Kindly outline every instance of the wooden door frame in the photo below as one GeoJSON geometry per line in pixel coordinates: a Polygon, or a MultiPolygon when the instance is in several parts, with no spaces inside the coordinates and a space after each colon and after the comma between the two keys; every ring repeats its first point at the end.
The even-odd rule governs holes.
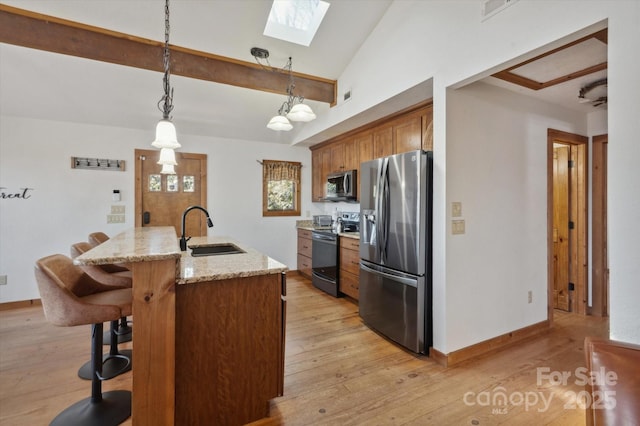
{"type": "Polygon", "coordinates": [[[588,200],[588,154],[587,150],[588,138],[583,136],[553,129],[548,129],[547,136],[547,205],[548,277],[548,320],[552,323],[554,310],[553,297],[553,210],[554,206],[553,199],[553,153],[554,143],[560,143],[577,147],[577,152],[573,150],[571,155],[576,165],[571,171],[572,177],[571,187],[572,195],[572,208],[571,217],[575,217],[575,233],[576,237],[572,243],[574,262],[577,266],[576,270],[574,296],[574,312],[581,314],[587,314],[588,277],[587,273],[588,261],[587,255],[588,251],[588,214],[587,210],[588,200]],[[577,153],[575,159],[573,152],[577,153]]]}
{"type": "MultiPolygon", "coordinates": [[[[142,161],[145,155],[158,154],[159,150],[149,149],[135,149],[134,155],[135,161],[135,227],[142,227],[142,161]]],[[[207,206],[207,155],[194,153],[176,152],[177,157],[179,155],[183,158],[198,160],[201,162],[201,173],[200,180],[201,184],[199,205],[203,206],[207,206]]],[[[206,223],[202,220],[201,225],[201,235],[206,235],[207,231],[206,223]]]]}
{"type": "Polygon", "coordinates": [[[592,171],[592,301],[589,314],[604,317],[609,315],[608,302],[608,285],[607,238],[607,159],[605,147],[608,142],[608,134],[593,136],[592,141],[592,158],[593,162],[592,171]]]}

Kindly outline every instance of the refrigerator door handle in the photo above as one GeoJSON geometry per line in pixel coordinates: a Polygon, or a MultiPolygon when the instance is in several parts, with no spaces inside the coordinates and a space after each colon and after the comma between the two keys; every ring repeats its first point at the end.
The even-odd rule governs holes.
{"type": "Polygon", "coordinates": [[[364,270],[371,273],[380,275],[391,280],[398,282],[402,284],[417,288],[417,280],[413,278],[408,278],[389,273],[374,269],[366,265],[362,262],[360,262],[360,267],[364,270]]]}
{"type": "Polygon", "coordinates": [[[380,213],[381,217],[380,221],[381,223],[380,227],[381,231],[380,246],[380,251],[382,263],[386,263],[389,231],[389,204],[390,196],[389,192],[390,188],[389,181],[389,159],[385,158],[383,161],[381,177],[380,192],[380,213]]]}

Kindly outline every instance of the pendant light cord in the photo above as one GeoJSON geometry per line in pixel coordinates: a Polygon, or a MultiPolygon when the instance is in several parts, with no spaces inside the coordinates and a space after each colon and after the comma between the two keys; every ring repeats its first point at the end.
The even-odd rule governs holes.
{"type": "Polygon", "coordinates": [[[170,60],[169,37],[170,30],[169,9],[169,0],[165,0],[165,42],[163,56],[164,73],[163,82],[164,94],[158,103],[158,108],[163,114],[163,119],[169,119],[173,106],[172,102],[173,96],[173,90],[170,86],[170,60]]]}

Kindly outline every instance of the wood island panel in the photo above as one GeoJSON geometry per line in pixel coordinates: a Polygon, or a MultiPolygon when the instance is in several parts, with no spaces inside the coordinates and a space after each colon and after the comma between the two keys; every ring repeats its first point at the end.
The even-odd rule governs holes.
{"type": "Polygon", "coordinates": [[[135,355],[133,359],[133,381],[132,415],[136,425],[148,425],[152,426],[173,425],[175,404],[174,394],[175,348],[175,281],[177,266],[177,259],[162,260],[132,263],[133,281],[133,316],[135,323],[133,330],[133,340],[135,344],[135,355]]]}
{"type": "Polygon", "coordinates": [[[132,425],[154,426],[204,424],[242,424],[262,418],[269,413],[269,400],[283,393],[285,323],[286,266],[253,249],[226,237],[193,237],[189,246],[235,244],[243,253],[221,256],[192,257],[190,249],[180,252],[174,227],[146,227],[130,229],[113,237],[74,259],[76,265],[130,264],[133,274],[133,305],[135,353],[132,372],[132,425]]]}
{"type": "Polygon", "coordinates": [[[176,299],[176,377],[175,392],[176,402],[175,425],[213,424],[218,425],[240,425],[260,419],[269,414],[269,400],[282,394],[283,363],[284,357],[283,274],[266,275],[178,285],[176,299]]]}

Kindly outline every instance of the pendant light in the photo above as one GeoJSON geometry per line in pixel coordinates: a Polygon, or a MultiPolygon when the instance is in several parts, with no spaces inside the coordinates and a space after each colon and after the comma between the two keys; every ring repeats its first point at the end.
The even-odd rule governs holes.
{"type": "Polygon", "coordinates": [[[295,96],[293,92],[295,87],[292,71],[292,58],[290,57],[284,69],[288,71],[289,75],[289,82],[287,88],[287,92],[288,98],[282,105],[278,111],[278,115],[274,116],[267,125],[267,128],[277,131],[288,131],[294,127],[289,121],[300,122],[308,122],[316,118],[315,114],[309,106],[303,103],[305,97],[299,96],[295,96]]]}
{"type": "Polygon", "coordinates": [[[173,90],[170,85],[170,60],[169,37],[170,28],[169,13],[169,0],[165,0],[165,40],[163,56],[164,73],[163,80],[163,84],[164,94],[158,103],[158,107],[164,116],[158,123],[156,127],[156,139],[152,142],[152,146],[161,150],[160,159],[157,163],[163,165],[161,174],[175,174],[174,167],[176,165],[174,149],[182,147],[177,140],[175,127],[171,120],[170,114],[173,109],[172,98],[173,100],[173,90]]]}

